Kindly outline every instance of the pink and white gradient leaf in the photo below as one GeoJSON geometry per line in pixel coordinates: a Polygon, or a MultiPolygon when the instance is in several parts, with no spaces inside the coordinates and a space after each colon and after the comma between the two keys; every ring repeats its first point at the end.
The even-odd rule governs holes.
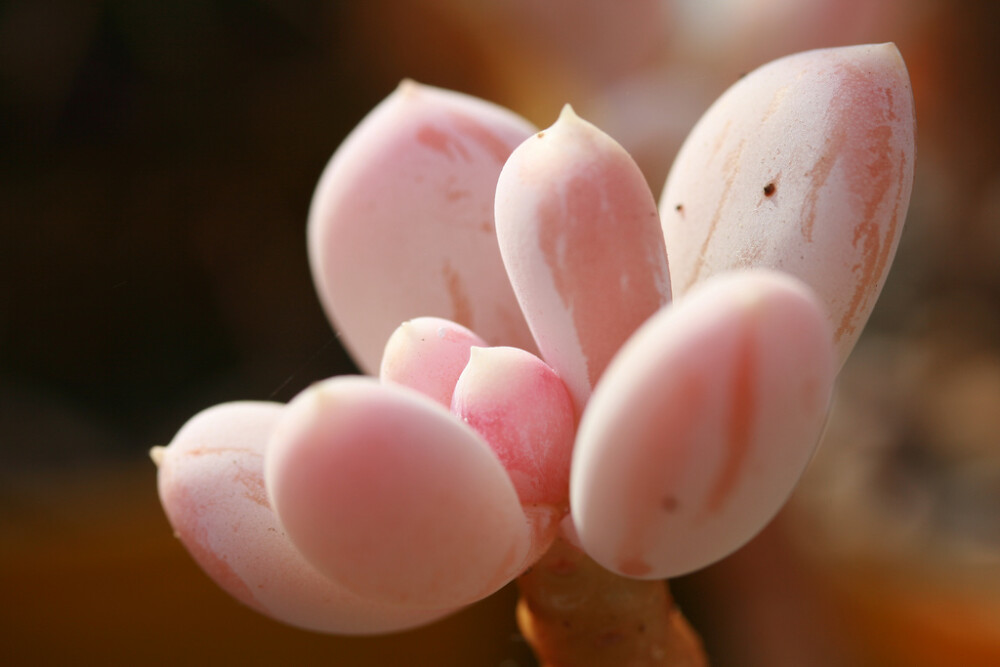
{"type": "Polygon", "coordinates": [[[260,402],[238,402],[214,406],[190,418],[167,447],[154,449],[154,457],[157,461],[159,495],[168,518],[177,535],[203,570],[225,591],[248,606],[279,621],[310,630],[344,634],[373,634],[399,631],[434,621],[452,610],[404,608],[363,599],[314,569],[289,541],[275,515],[266,493],[263,474],[265,446],[285,407],[279,404],[260,402]]]}
{"type": "Polygon", "coordinates": [[[622,348],[597,386],[579,427],[571,474],[571,506],[578,535],[587,553],[609,570],[627,576],[653,579],[677,576],[708,565],[736,550],[762,529],[787,499],[812,456],[824,423],[834,375],[831,333],[820,303],[804,284],[785,275],[760,270],[720,275],[652,317],[622,348]]]}
{"type": "Polygon", "coordinates": [[[469,363],[460,377],[454,393],[452,412],[482,435],[497,454],[511,478],[524,505],[544,505],[560,511],[568,506],[569,470],[576,425],[573,403],[563,383],[553,370],[534,355],[516,348],[497,347],[493,348],[473,348],[469,363]]]}
{"type": "Polygon", "coordinates": [[[525,562],[530,565],[544,554],[557,536],[561,522],[568,516],[569,472],[576,426],[575,410],[567,389],[555,372],[535,355],[516,348],[496,347],[492,348],[473,348],[470,359],[455,388],[451,409],[453,414],[478,432],[494,451],[513,483],[533,531],[532,548],[525,562]]]}
{"type": "Polygon", "coordinates": [[[470,604],[498,590],[524,569],[536,535],[519,502],[516,491],[499,460],[477,433],[453,417],[441,404],[413,390],[364,377],[343,376],[315,384],[290,402],[269,443],[265,467],[268,494],[284,529],[305,558],[317,569],[361,597],[387,605],[445,608],[470,604]]]}
{"type": "Polygon", "coordinates": [[[487,345],[479,336],[462,326],[445,319],[430,317],[419,317],[401,324],[388,339],[381,363],[379,376],[382,383],[391,382],[412,388],[432,398],[447,408],[451,406],[453,393],[458,379],[468,364],[472,347],[481,347],[487,345]]]}
{"type": "Polygon", "coordinates": [[[894,44],[879,44],[819,50],[797,54],[769,63],[741,79],[716,101],[693,129],[676,158],[661,199],[660,210],[676,297],[682,295],[700,280],[734,268],[767,267],[798,276],[817,292],[828,311],[841,365],[858,338],[882,288],[897,247],[909,203],[913,177],[915,120],[912,93],[905,66],[894,44]]]}
{"type": "Polygon", "coordinates": [[[608,362],[627,337],[670,298],[667,258],[654,199],[635,161],[612,138],[579,117],[567,105],[555,125],[529,139],[515,150],[501,172],[496,194],[497,235],[505,267],[542,356],[566,383],[579,413],[608,362]]]}
{"type": "Polygon", "coordinates": [[[308,226],[309,258],[320,300],[346,346],[363,371],[376,374],[386,341],[400,323],[419,316],[444,317],[476,331],[490,343],[535,349],[502,265],[494,230],[493,201],[497,177],[510,152],[535,129],[510,111],[475,98],[406,81],[376,107],[346,139],[327,165],[313,197],[308,226]]]}

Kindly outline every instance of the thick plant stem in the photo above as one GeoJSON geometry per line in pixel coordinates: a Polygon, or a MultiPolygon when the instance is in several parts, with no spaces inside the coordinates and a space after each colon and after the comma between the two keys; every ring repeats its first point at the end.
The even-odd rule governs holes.
{"type": "Polygon", "coordinates": [[[560,538],[537,564],[518,579],[521,596],[517,610],[518,625],[544,667],[602,667],[617,666],[644,667],[705,667],[708,663],[700,639],[677,608],[665,582],[627,579],[607,571],[575,547],[560,538]]]}

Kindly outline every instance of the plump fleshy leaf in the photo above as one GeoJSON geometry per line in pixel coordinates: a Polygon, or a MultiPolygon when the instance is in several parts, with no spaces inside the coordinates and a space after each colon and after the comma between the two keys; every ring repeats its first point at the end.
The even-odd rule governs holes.
{"type": "Polygon", "coordinates": [[[524,568],[535,535],[506,472],[482,438],[433,400],[406,387],[380,384],[373,378],[341,376],[312,386],[290,402],[270,441],[264,469],[268,492],[280,521],[291,540],[312,565],[359,596],[382,603],[423,607],[450,607],[471,603],[499,589],[524,568]]]}
{"type": "Polygon", "coordinates": [[[345,634],[367,634],[397,631],[430,622],[446,614],[446,610],[401,608],[365,600],[322,575],[311,566],[289,542],[272,510],[265,491],[263,465],[266,441],[281,415],[284,406],[261,402],[236,402],[212,407],[196,415],[181,429],[168,447],[157,449],[159,496],[172,527],[196,561],[223,589],[248,606],[285,623],[312,630],[345,634]]]}
{"type": "Polygon", "coordinates": [[[880,293],[900,237],[912,187],[914,152],[914,116],[912,95],[905,66],[894,44],[880,44],[820,50],[790,56],[765,65],[734,84],[703,116],[682,147],[668,177],[660,208],[675,294],[682,295],[700,280],[733,268],[768,267],[798,276],[815,290],[828,310],[841,365],[851,350],[880,293]]]}
{"type": "Polygon", "coordinates": [[[492,348],[473,348],[470,361],[458,379],[451,408],[453,413],[480,433],[498,456],[511,478],[522,502],[527,505],[548,505],[560,509],[568,505],[569,469],[576,423],[573,403],[563,383],[553,370],[533,354],[515,348],[496,347],[492,348]]]}
{"type": "Polygon", "coordinates": [[[471,97],[406,81],[364,119],[334,154],[317,187],[309,214],[308,237],[310,262],[321,301],[349,351],[365,372],[376,373],[387,339],[401,322],[420,316],[444,317],[478,332],[490,343],[535,349],[503,268],[494,231],[493,202],[497,178],[509,152],[534,131],[530,124],[505,109],[471,97]]]}
{"type": "Polygon", "coordinates": [[[760,270],[721,275],[652,317],[623,347],[597,385],[579,428],[571,475],[571,507],[578,535],[587,553],[611,571],[639,578],[662,578],[680,575],[705,566],[729,554],[756,534],[784,503],[810,459],[822,429],[833,380],[833,349],[830,329],[819,302],[805,284],[786,276],[760,270]]]}
{"type": "Polygon", "coordinates": [[[580,118],[567,106],[555,125],[529,139],[514,151],[501,173],[496,194],[497,233],[503,259],[515,291],[545,361],[560,375],[581,411],[594,384],[617,349],[638,326],[669,299],[670,292],[666,256],[654,199],[639,169],[625,150],[606,134],[580,118]]]}
{"type": "Polygon", "coordinates": [[[481,347],[487,345],[480,337],[466,328],[453,322],[439,318],[422,317],[403,323],[394,331],[386,345],[380,368],[380,379],[384,382],[392,382],[412,388],[432,398],[446,407],[450,408],[456,383],[469,361],[470,351],[473,346],[481,347]]]}

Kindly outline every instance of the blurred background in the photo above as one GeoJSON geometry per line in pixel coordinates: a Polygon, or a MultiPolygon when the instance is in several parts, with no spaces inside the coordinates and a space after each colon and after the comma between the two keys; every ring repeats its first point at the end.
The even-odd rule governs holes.
{"type": "Polygon", "coordinates": [[[369,0],[363,3],[304,0],[8,0],[0,4],[0,629],[0,660],[5,664],[147,664],[272,663],[357,665],[533,665],[530,653],[515,632],[512,589],[430,628],[384,638],[336,638],[288,629],[244,609],[213,586],[174,539],[158,503],[149,446],[167,443],[187,418],[210,404],[237,399],[288,400],[312,381],[353,370],[321,312],[310,282],[303,232],[311,191],[327,159],[350,129],[405,76],[504,104],[544,128],[567,101],[634,154],[657,197],[680,141],[706,107],[742,74],[776,57],[815,47],[896,41],[911,73],[918,117],[917,183],[897,261],[871,324],[844,373],[824,447],[788,509],[751,545],[722,563],[673,584],[679,601],[703,636],[714,665],[1000,665],[1000,105],[1000,2],[981,0],[628,0],[369,0]]]}

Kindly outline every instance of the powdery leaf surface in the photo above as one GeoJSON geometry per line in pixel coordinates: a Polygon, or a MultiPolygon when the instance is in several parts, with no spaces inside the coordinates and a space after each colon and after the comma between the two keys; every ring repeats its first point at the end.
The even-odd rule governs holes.
{"type": "Polygon", "coordinates": [[[479,336],[458,324],[441,318],[421,317],[401,324],[391,335],[382,358],[379,376],[382,382],[391,382],[415,389],[445,406],[450,408],[456,383],[469,361],[471,347],[476,346],[481,347],[487,345],[479,336]]]}
{"type": "Polygon", "coordinates": [[[290,402],[270,441],[265,468],[268,493],[288,537],[314,567],[363,598],[394,605],[441,608],[468,604],[496,591],[524,569],[534,536],[533,528],[502,465],[480,436],[433,400],[405,387],[380,384],[372,378],[343,376],[315,384],[290,402]]]}
{"type": "Polygon", "coordinates": [[[798,481],[817,444],[825,418],[834,375],[830,330],[820,305],[807,287],[790,277],[760,270],[719,276],[651,318],[625,345],[597,386],[579,427],[571,474],[571,505],[578,536],[588,554],[608,569],[627,576],[652,579],[677,576],[708,565],[734,551],[762,529],[782,505],[798,481]]]}
{"type": "Polygon", "coordinates": [[[223,589],[248,606],[275,619],[310,630],[346,634],[367,634],[398,631],[426,623],[446,615],[451,610],[400,608],[364,600],[316,571],[288,540],[272,510],[263,481],[263,460],[267,441],[285,406],[262,402],[235,402],[212,407],[191,418],[168,447],[157,450],[159,495],[168,518],[177,535],[200,566],[223,589]]]}
{"type": "Polygon", "coordinates": [[[361,122],[334,154],[317,185],[309,215],[308,240],[311,267],[322,304],[349,351],[365,373],[376,373],[387,339],[400,323],[420,316],[441,316],[478,332],[488,343],[535,349],[502,265],[494,229],[493,202],[498,175],[511,150],[534,131],[530,124],[505,109],[471,97],[406,81],[361,122]]]}
{"type": "Polygon", "coordinates": [[[576,424],[573,404],[564,384],[552,369],[534,355],[516,348],[499,347],[495,348],[473,348],[471,357],[456,386],[452,404],[452,412],[482,435],[500,459],[511,478],[523,505],[550,505],[561,519],[568,502],[568,478],[576,424]]]}
{"type": "Polygon", "coordinates": [[[729,269],[760,267],[777,269],[801,278],[817,292],[827,309],[842,365],[867,320],[884,283],[900,237],[912,189],[914,154],[914,114],[912,94],[905,66],[894,44],[882,44],[819,50],[797,54],[767,64],[738,81],[705,113],[685,142],[671,170],[659,207],[670,261],[671,280],[677,295],[682,295],[702,279],[729,269]]]}
{"type": "Polygon", "coordinates": [[[667,262],[654,199],[639,169],[625,150],[606,134],[580,118],[567,106],[555,125],[529,139],[516,149],[501,173],[496,192],[497,235],[506,269],[544,360],[561,376],[580,411],[608,362],[627,337],[671,297],[667,262]]]}

